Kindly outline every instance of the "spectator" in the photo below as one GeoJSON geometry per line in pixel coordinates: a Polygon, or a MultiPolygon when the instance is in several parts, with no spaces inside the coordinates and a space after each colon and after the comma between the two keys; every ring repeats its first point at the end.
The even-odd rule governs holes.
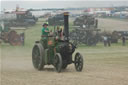
{"type": "Polygon", "coordinates": [[[122,45],[125,46],[126,41],[125,36],[122,36],[122,45]]]}
{"type": "Polygon", "coordinates": [[[103,36],[104,44],[105,48],[107,45],[107,39],[108,41],[107,36],[103,36]]]}
{"type": "Polygon", "coordinates": [[[111,46],[111,37],[109,35],[107,38],[107,42],[108,46],[111,46]]]}

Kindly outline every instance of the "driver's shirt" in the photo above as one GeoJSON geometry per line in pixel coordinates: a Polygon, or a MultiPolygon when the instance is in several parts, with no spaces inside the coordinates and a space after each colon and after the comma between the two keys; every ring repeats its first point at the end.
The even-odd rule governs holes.
{"type": "Polygon", "coordinates": [[[44,31],[49,31],[49,29],[48,28],[44,28],[43,26],[42,31],[42,35],[47,36],[48,36],[49,33],[44,31]]]}

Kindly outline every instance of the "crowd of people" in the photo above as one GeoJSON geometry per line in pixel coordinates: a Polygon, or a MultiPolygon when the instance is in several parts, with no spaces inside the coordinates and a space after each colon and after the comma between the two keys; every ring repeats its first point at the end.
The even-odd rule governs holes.
{"type": "MultiPolygon", "coordinates": [[[[103,36],[103,40],[105,48],[107,46],[111,46],[111,37],[109,36],[103,36]]],[[[126,44],[126,37],[124,36],[121,37],[122,43],[122,45],[125,46],[126,44]]]]}

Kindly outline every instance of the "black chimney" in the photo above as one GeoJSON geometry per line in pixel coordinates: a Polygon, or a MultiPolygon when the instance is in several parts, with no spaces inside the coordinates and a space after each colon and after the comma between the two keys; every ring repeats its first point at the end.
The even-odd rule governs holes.
{"type": "Polygon", "coordinates": [[[69,41],[69,23],[68,19],[69,13],[68,12],[64,12],[64,32],[65,40],[68,41],[69,41]]]}

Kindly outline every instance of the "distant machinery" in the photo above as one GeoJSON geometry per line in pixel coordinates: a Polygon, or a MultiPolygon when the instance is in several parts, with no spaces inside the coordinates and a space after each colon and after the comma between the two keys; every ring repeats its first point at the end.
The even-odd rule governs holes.
{"type": "Polygon", "coordinates": [[[59,26],[64,25],[64,21],[63,14],[58,14],[54,16],[48,18],[48,21],[49,25],[53,25],[51,26],[56,25],[61,25],[59,26]]]}
{"type": "Polygon", "coordinates": [[[78,43],[80,43],[85,44],[89,46],[96,45],[100,39],[100,36],[98,32],[101,30],[99,29],[98,28],[98,20],[93,17],[93,15],[84,15],[77,17],[74,21],[75,30],[74,28],[70,34],[70,38],[74,41],[78,43]]]}
{"type": "Polygon", "coordinates": [[[8,25],[12,27],[21,26],[28,26],[35,25],[38,19],[38,17],[37,19],[34,15],[33,17],[32,13],[28,10],[24,11],[12,11],[11,13],[9,12],[5,12],[2,14],[0,14],[0,22],[2,20],[8,24],[8,25]]]}
{"type": "MultiPolygon", "coordinates": [[[[4,23],[5,24],[1,23],[0,26],[0,42],[9,43],[9,44],[14,46],[17,45],[24,45],[24,40],[25,36],[24,32],[17,33],[15,30],[17,29],[11,29],[8,25],[4,23]]],[[[22,30],[24,30],[23,28],[22,30]]]]}

